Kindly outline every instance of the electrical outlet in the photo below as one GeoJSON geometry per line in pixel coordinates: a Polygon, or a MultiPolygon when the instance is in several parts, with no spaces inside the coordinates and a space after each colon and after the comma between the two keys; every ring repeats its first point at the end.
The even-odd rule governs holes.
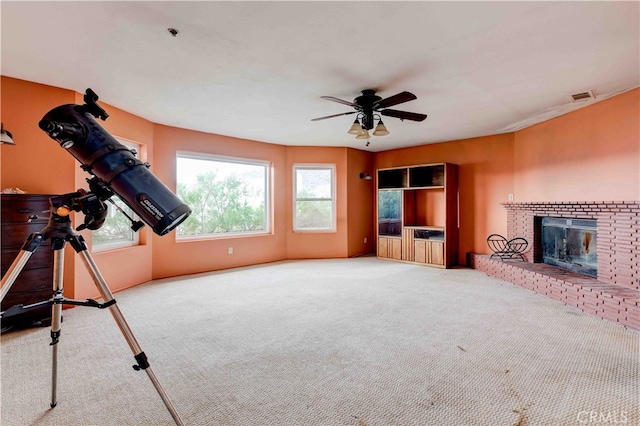
{"type": "Polygon", "coordinates": [[[228,247],[228,253],[229,255],[233,254],[233,247],[228,247]]]}
{"type": "Polygon", "coordinates": [[[367,237],[364,237],[364,243],[367,243],[368,240],[367,237]]]}
{"type": "Polygon", "coordinates": [[[514,194],[508,194],[508,201],[514,201],[514,194]]]}

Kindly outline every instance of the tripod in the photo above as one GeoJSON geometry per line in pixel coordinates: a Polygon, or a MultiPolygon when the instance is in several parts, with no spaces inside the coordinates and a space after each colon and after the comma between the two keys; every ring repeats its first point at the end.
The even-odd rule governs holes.
{"type": "Polygon", "coordinates": [[[57,406],[57,379],[58,345],[61,331],[62,305],[72,305],[94,307],[101,309],[108,308],[133,353],[137,364],[132,367],[137,371],[144,369],[177,425],[182,426],[182,421],[152,370],[145,355],[128,325],[103,277],[88,250],[83,237],[74,232],[69,215],[79,205],[76,200],[79,192],[50,198],[51,214],[47,225],[43,230],[31,234],[21,248],[20,252],[0,282],[0,303],[4,298],[31,256],[40,245],[49,239],[54,254],[53,277],[53,298],[26,306],[16,305],[1,313],[0,318],[5,318],[38,309],[47,306],[52,306],[51,334],[52,358],[52,384],[51,407],[57,406]],[[63,294],[64,251],[67,241],[81,257],[86,267],[102,297],[103,304],[93,299],[81,300],[66,299],[63,294]]]}

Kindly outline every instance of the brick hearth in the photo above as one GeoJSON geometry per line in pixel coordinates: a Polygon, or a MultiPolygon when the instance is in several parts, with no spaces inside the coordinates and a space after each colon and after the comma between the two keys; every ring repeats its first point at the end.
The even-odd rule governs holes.
{"type": "Polygon", "coordinates": [[[528,202],[524,203],[504,203],[508,211],[507,238],[524,237],[532,244],[525,254],[526,262],[506,262],[483,255],[471,254],[469,259],[472,267],[488,274],[560,301],[577,309],[640,331],[640,202],[528,202]],[[535,224],[540,217],[559,217],[597,220],[597,235],[598,279],[570,272],[554,266],[538,263],[536,250],[540,237],[535,224]]]}
{"type": "Polygon", "coordinates": [[[510,261],[503,262],[499,259],[490,259],[489,255],[470,254],[470,266],[495,277],[546,296],[582,311],[636,330],[640,332],[640,290],[636,290],[617,285],[607,284],[589,276],[573,273],[547,264],[510,261]]]}

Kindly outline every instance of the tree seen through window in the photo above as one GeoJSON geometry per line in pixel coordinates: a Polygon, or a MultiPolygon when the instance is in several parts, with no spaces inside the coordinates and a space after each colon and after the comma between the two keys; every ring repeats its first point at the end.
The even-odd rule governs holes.
{"type": "Polygon", "coordinates": [[[192,208],[192,214],[177,229],[178,237],[239,233],[257,233],[268,232],[267,195],[268,164],[262,162],[236,161],[231,160],[191,156],[177,156],[177,194],[180,199],[192,208]]]}

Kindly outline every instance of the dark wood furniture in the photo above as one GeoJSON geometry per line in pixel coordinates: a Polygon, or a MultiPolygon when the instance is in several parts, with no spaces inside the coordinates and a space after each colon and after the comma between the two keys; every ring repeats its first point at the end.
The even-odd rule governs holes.
{"type": "MultiPolygon", "coordinates": [[[[49,199],[50,195],[14,194],[2,194],[0,199],[1,217],[1,256],[0,271],[3,277],[19,253],[28,236],[45,228],[48,221],[49,199]]],[[[0,306],[2,312],[13,306],[21,304],[26,305],[47,300],[52,297],[53,274],[53,251],[47,243],[40,245],[27,262],[0,306]]],[[[46,320],[51,317],[51,308],[48,306],[44,308],[3,319],[2,330],[15,326],[46,325],[46,320]]]]}
{"type": "Polygon", "coordinates": [[[450,163],[428,164],[377,170],[377,218],[378,257],[447,268],[457,265],[458,251],[458,166],[450,163]]]}

